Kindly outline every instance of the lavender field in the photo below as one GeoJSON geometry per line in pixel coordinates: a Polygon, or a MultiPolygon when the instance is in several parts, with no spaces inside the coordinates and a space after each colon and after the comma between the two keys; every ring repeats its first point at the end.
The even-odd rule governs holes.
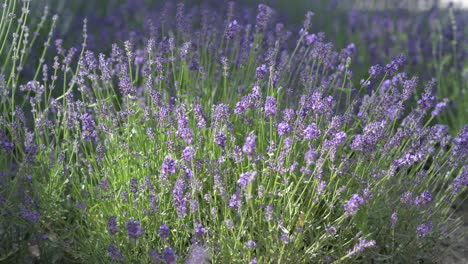
{"type": "Polygon", "coordinates": [[[395,0],[305,1],[300,0],[230,1],[113,0],[105,1],[51,0],[3,0],[0,17],[0,263],[260,263],[467,263],[468,163],[468,12],[457,5],[428,0],[400,1],[395,0]]]}

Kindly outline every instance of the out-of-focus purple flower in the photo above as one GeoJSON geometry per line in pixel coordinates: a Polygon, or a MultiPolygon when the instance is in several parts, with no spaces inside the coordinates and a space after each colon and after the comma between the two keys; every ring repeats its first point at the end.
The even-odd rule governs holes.
{"type": "Polygon", "coordinates": [[[123,203],[127,203],[128,201],[128,192],[126,191],[122,191],[121,194],[122,201],[123,203]]]}
{"type": "Polygon", "coordinates": [[[0,131],[0,146],[5,154],[8,154],[13,152],[14,148],[14,144],[10,141],[5,133],[1,130],[0,131]]]}
{"type": "Polygon", "coordinates": [[[400,202],[406,205],[411,205],[413,202],[413,195],[411,191],[409,191],[405,192],[402,196],[401,195],[400,202]]]}
{"type": "Polygon", "coordinates": [[[209,249],[199,245],[196,244],[192,245],[192,246],[190,250],[190,254],[186,262],[188,264],[206,264],[210,262],[210,258],[209,249]]]}
{"type": "Polygon", "coordinates": [[[234,193],[231,197],[230,201],[229,202],[229,207],[234,209],[239,210],[240,207],[242,202],[241,201],[241,197],[239,193],[234,193]]]}
{"type": "Polygon", "coordinates": [[[454,146],[453,149],[453,158],[457,160],[463,161],[467,161],[466,160],[468,156],[468,125],[465,125],[459,132],[453,141],[454,146]]]}
{"type": "Polygon", "coordinates": [[[259,79],[264,79],[267,73],[268,73],[268,69],[266,65],[264,64],[262,64],[262,65],[256,68],[256,78],[259,79]]]}
{"type": "Polygon", "coordinates": [[[425,237],[432,231],[433,227],[433,223],[430,221],[429,221],[417,226],[416,231],[419,237],[423,238],[425,237]]]}
{"type": "Polygon", "coordinates": [[[327,185],[326,181],[321,180],[318,185],[317,188],[317,193],[319,196],[323,194],[323,193],[326,189],[327,185]]]}
{"type": "Polygon", "coordinates": [[[195,225],[195,235],[200,238],[207,232],[206,228],[199,222],[197,220],[197,223],[195,225]]]}
{"type": "Polygon", "coordinates": [[[278,134],[279,136],[283,136],[289,134],[291,130],[291,128],[289,124],[285,122],[282,122],[278,124],[278,134]]]}
{"type": "Polygon", "coordinates": [[[274,208],[275,207],[271,204],[270,204],[266,206],[265,211],[265,218],[268,222],[269,221],[273,220],[274,208]]]}
{"type": "Polygon", "coordinates": [[[449,99],[448,98],[444,98],[441,102],[437,103],[434,110],[431,112],[432,116],[437,116],[441,114],[446,108],[448,103],[449,103],[449,99]]]}
{"type": "Polygon", "coordinates": [[[164,224],[162,224],[159,229],[159,233],[160,239],[167,239],[169,237],[170,233],[170,227],[164,224]]]}
{"type": "Polygon", "coordinates": [[[332,144],[335,146],[339,146],[343,144],[346,140],[347,136],[345,132],[339,131],[336,134],[335,132],[334,138],[332,140],[332,144]]]}
{"type": "Polygon", "coordinates": [[[176,264],[177,256],[172,248],[165,248],[164,251],[164,259],[167,264],[176,264]]]}
{"type": "Polygon", "coordinates": [[[229,120],[229,113],[230,109],[229,105],[225,104],[217,104],[212,107],[212,120],[217,128],[218,124],[223,123],[229,120]]]}
{"type": "Polygon", "coordinates": [[[303,134],[305,139],[310,141],[316,139],[320,137],[320,131],[315,123],[313,123],[309,125],[304,129],[303,134]]]}
{"type": "Polygon", "coordinates": [[[414,199],[414,205],[417,206],[422,206],[427,204],[431,202],[432,200],[432,196],[430,192],[428,191],[424,192],[422,192],[419,196],[414,199]]]}
{"type": "Polygon", "coordinates": [[[461,191],[463,187],[464,187],[468,186],[468,165],[466,166],[464,166],[463,171],[454,179],[452,183],[452,187],[451,191],[454,195],[455,194],[461,191]]]}
{"type": "Polygon", "coordinates": [[[110,235],[114,235],[118,233],[119,231],[118,225],[117,222],[117,217],[115,216],[110,216],[108,219],[108,231],[110,235]]]}
{"type": "Polygon", "coordinates": [[[225,38],[231,40],[235,38],[237,34],[240,27],[240,26],[237,21],[238,20],[234,20],[229,23],[225,33],[225,38]]]}
{"type": "Polygon", "coordinates": [[[390,62],[390,63],[386,65],[385,70],[388,75],[392,76],[396,73],[405,65],[406,61],[406,57],[402,54],[398,55],[390,62]]]}
{"type": "Polygon", "coordinates": [[[257,247],[257,243],[255,241],[251,240],[247,241],[246,244],[247,248],[252,249],[258,248],[257,247]]]}
{"type": "Polygon", "coordinates": [[[195,119],[197,120],[197,125],[199,128],[203,128],[206,127],[206,122],[205,115],[203,112],[203,110],[201,104],[196,104],[195,103],[193,111],[194,110],[195,119]]]}
{"type": "Polygon", "coordinates": [[[315,34],[308,34],[305,38],[306,45],[310,46],[311,45],[315,43],[318,39],[317,35],[315,34]]]}
{"type": "Polygon", "coordinates": [[[365,250],[365,249],[375,247],[376,245],[376,244],[375,240],[369,240],[369,241],[363,238],[359,238],[359,242],[358,243],[354,245],[353,249],[349,250],[347,255],[349,256],[353,256],[359,254],[365,250]]]}
{"type": "Polygon", "coordinates": [[[190,163],[193,159],[195,156],[195,148],[191,146],[187,146],[183,151],[182,155],[182,159],[188,163],[190,163]]]}
{"type": "Polygon", "coordinates": [[[87,113],[84,113],[82,117],[82,138],[86,140],[89,140],[96,139],[98,135],[97,129],[96,131],[95,127],[95,122],[92,117],[91,114],[87,113]]]}
{"type": "Polygon", "coordinates": [[[226,227],[229,229],[227,230],[232,230],[234,229],[234,225],[231,219],[226,219],[225,221],[226,227]]]}
{"type": "Polygon", "coordinates": [[[135,195],[138,191],[138,180],[136,178],[132,178],[130,181],[130,188],[131,192],[135,195]]]}
{"type": "Polygon", "coordinates": [[[273,13],[273,9],[272,9],[268,6],[264,4],[259,4],[258,7],[256,21],[256,27],[260,30],[265,30],[268,25],[269,22],[273,13]]]}
{"type": "Polygon", "coordinates": [[[31,222],[37,222],[40,220],[41,216],[41,215],[39,212],[35,211],[25,208],[21,208],[20,211],[20,216],[24,219],[31,222]]]}
{"type": "Polygon", "coordinates": [[[398,216],[397,212],[393,212],[390,218],[390,225],[392,228],[396,227],[397,222],[398,220],[398,216]]]}
{"type": "Polygon", "coordinates": [[[247,171],[249,172],[242,173],[239,178],[238,183],[240,187],[244,189],[253,181],[254,181],[257,174],[257,172],[255,171],[247,171]]]}
{"type": "Polygon", "coordinates": [[[257,258],[255,257],[248,263],[251,264],[257,264],[258,262],[257,263],[257,258]]]}
{"type": "Polygon", "coordinates": [[[271,117],[276,115],[277,111],[277,105],[275,97],[269,96],[266,98],[264,110],[266,115],[266,117],[271,117]]]}
{"type": "Polygon", "coordinates": [[[157,249],[152,249],[148,252],[150,259],[151,263],[163,263],[163,256],[161,256],[160,251],[159,253],[157,249]]]}
{"type": "Polygon", "coordinates": [[[187,197],[185,197],[184,193],[186,188],[186,184],[184,179],[183,177],[179,177],[175,183],[173,191],[173,199],[174,205],[176,208],[177,214],[179,218],[183,218],[186,214],[187,208],[187,197]]]}
{"type": "Polygon", "coordinates": [[[255,134],[251,134],[248,136],[247,137],[242,149],[245,154],[250,157],[253,157],[254,153],[255,155],[256,145],[256,140],[257,136],[255,134]]]}
{"type": "Polygon", "coordinates": [[[157,199],[155,195],[149,195],[150,211],[152,213],[156,212],[158,209],[158,204],[157,199]]]}
{"type": "Polygon", "coordinates": [[[382,74],[383,69],[381,65],[377,64],[378,65],[371,66],[369,70],[369,73],[371,78],[375,78],[382,74]]]}
{"type": "Polygon", "coordinates": [[[346,202],[344,206],[344,209],[346,213],[348,216],[352,216],[356,214],[359,206],[363,204],[364,204],[364,199],[357,194],[353,194],[349,201],[346,202]]]}
{"type": "Polygon", "coordinates": [[[124,262],[125,260],[122,255],[121,251],[117,246],[116,244],[111,244],[107,249],[107,254],[111,259],[112,262],[124,262]]]}
{"type": "Polygon", "coordinates": [[[132,240],[136,240],[136,239],[144,234],[144,230],[141,228],[140,223],[139,221],[135,221],[132,217],[130,220],[131,221],[126,222],[127,233],[130,239],[132,240]]]}
{"type": "Polygon", "coordinates": [[[226,144],[227,139],[223,132],[216,134],[215,138],[214,140],[216,144],[222,148],[223,148],[227,145],[226,144]]]}
{"type": "Polygon", "coordinates": [[[173,159],[167,156],[163,162],[161,172],[162,175],[166,175],[175,174],[176,172],[176,161],[173,159]]]}
{"type": "Polygon", "coordinates": [[[307,165],[312,165],[317,157],[318,154],[317,153],[314,149],[310,148],[312,149],[307,150],[305,154],[305,156],[304,158],[307,165]]]}

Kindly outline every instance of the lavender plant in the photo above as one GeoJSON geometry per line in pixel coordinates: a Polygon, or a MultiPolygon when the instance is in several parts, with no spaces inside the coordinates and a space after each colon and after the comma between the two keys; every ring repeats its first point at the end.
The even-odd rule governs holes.
{"type": "Polygon", "coordinates": [[[110,53],[95,53],[87,47],[87,23],[83,26],[83,44],[79,47],[66,47],[60,39],[54,40],[56,57],[40,63],[42,77],[19,83],[6,81],[3,90],[10,95],[1,101],[0,139],[2,172],[0,195],[2,222],[2,261],[29,260],[50,262],[209,263],[228,262],[259,263],[295,261],[302,263],[407,262],[436,259],[444,254],[442,244],[457,240],[461,219],[454,217],[452,207],[467,187],[468,125],[452,136],[447,125],[435,123],[435,117],[444,110],[443,101],[434,97],[437,81],[420,82],[402,71],[408,59],[401,54],[383,66],[371,66],[367,79],[356,87],[351,67],[357,46],[351,43],[338,52],[322,33],[309,32],[313,12],[308,12],[300,32],[289,32],[282,23],[274,24],[276,11],[264,4],[259,5],[253,20],[230,2],[223,16],[208,7],[190,9],[180,2],[172,14],[169,8],[162,21],[156,21],[152,34],[112,45],[110,53]],[[422,94],[415,104],[411,100],[415,94],[422,94]]]}

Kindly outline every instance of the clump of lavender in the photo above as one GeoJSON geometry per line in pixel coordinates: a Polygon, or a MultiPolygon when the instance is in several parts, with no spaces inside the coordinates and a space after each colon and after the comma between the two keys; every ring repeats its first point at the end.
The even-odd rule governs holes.
{"type": "Polygon", "coordinates": [[[144,231],[141,226],[139,221],[133,220],[135,219],[130,219],[130,221],[126,222],[126,227],[128,236],[131,240],[135,240],[144,234],[144,231]]]}
{"type": "MultiPolygon", "coordinates": [[[[26,36],[29,29],[19,27],[24,34],[14,35],[7,48],[12,56],[0,73],[1,108],[0,125],[0,212],[8,223],[19,223],[28,229],[14,228],[1,243],[12,249],[17,237],[39,237],[46,231],[71,242],[63,250],[81,262],[174,262],[186,260],[190,263],[225,262],[278,262],[319,263],[337,260],[344,262],[387,259],[397,262],[420,260],[421,253],[432,249],[433,242],[445,240],[438,230],[456,228],[459,221],[450,221],[451,207],[466,188],[468,125],[455,135],[448,126],[436,123],[452,103],[437,99],[435,82],[430,80],[421,93],[416,78],[401,71],[412,59],[401,55],[364,70],[363,76],[352,68],[358,43],[337,50],[322,32],[309,33],[313,14],[308,12],[300,32],[289,31],[283,23],[275,23],[275,11],[262,3],[255,14],[229,3],[223,15],[207,6],[200,9],[168,3],[145,28],[147,33],[135,33],[107,48],[111,53],[94,53],[89,46],[92,38],[85,23],[81,48],[66,47],[65,41],[57,40],[53,58],[41,60],[37,74],[21,74],[20,67],[27,67],[25,53],[30,47],[26,36]],[[356,82],[355,75],[365,79],[356,82]]],[[[142,10],[153,16],[141,1],[129,1],[123,9],[130,13],[142,10]]],[[[2,221],[0,229],[11,230],[2,221]]],[[[27,9],[29,1],[23,1],[23,7],[27,9]]]]}

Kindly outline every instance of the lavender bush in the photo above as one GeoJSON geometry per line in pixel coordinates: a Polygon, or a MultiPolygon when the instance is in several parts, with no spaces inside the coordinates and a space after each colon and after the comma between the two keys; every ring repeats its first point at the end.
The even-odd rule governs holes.
{"type": "MultiPolygon", "coordinates": [[[[61,39],[47,39],[34,76],[22,82],[20,65],[26,65],[26,57],[18,59],[10,54],[26,54],[19,46],[27,32],[28,1],[22,1],[22,19],[12,40],[8,32],[0,34],[12,53],[0,53],[11,60],[3,63],[0,131],[1,163],[0,186],[1,238],[0,261],[24,261],[96,263],[107,262],[148,263],[261,263],[295,261],[300,263],[399,262],[432,261],[444,255],[445,245],[458,240],[462,220],[454,216],[452,208],[467,186],[468,125],[452,136],[448,126],[434,121],[448,102],[435,97],[437,80],[420,81],[402,70],[409,60],[403,55],[369,69],[365,80],[356,85],[351,68],[357,48],[353,43],[338,51],[323,33],[310,33],[313,12],[307,13],[301,29],[293,32],[274,20],[276,11],[264,4],[259,5],[254,20],[230,3],[222,16],[212,15],[220,10],[189,8],[181,3],[154,24],[152,33],[112,45],[109,53],[94,53],[88,46],[87,20],[84,24],[82,46],[67,47],[61,39]],[[45,60],[48,45],[54,46],[54,59],[45,60]]],[[[4,5],[13,13],[18,2],[13,0],[4,5]]],[[[56,21],[55,16],[50,25],[51,33],[56,21]]],[[[5,18],[2,23],[17,23],[5,18]]]]}

